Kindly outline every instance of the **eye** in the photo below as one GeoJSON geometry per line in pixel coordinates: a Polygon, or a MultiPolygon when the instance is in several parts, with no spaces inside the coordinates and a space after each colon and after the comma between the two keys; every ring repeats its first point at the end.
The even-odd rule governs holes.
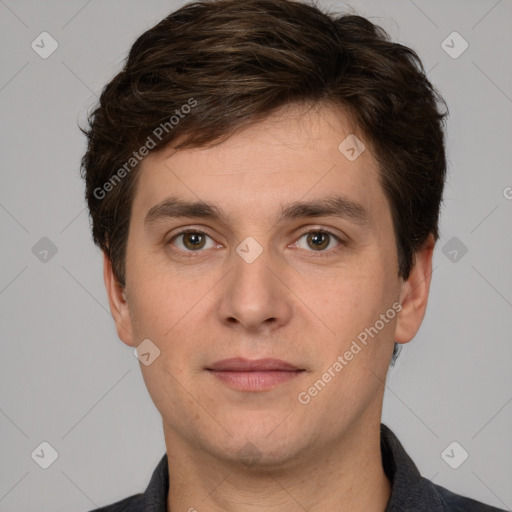
{"type": "MultiPolygon", "coordinates": [[[[176,247],[180,252],[199,252],[203,249],[207,249],[217,247],[222,247],[214,242],[209,235],[202,231],[189,229],[181,231],[175,235],[169,240],[168,244],[176,247]],[[208,245],[208,238],[210,242],[208,245]]],[[[337,242],[336,247],[344,243],[339,237],[328,231],[321,229],[316,229],[303,233],[300,237],[293,245],[299,248],[309,250],[309,252],[327,252],[327,249],[332,249],[332,244],[333,240],[337,242]],[[305,239],[305,244],[300,243],[301,239],[305,239]]]]}
{"type": "Polygon", "coordinates": [[[333,240],[338,241],[336,246],[342,243],[341,239],[332,233],[324,230],[316,229],[304,233],[294,245],[306,250],[313,249],[313,252],[326,252],[326,249],[330,247],[333,240]],[[305,245],[301,246],[299,242],[303,239],[305,237],[305,245]]]}
{"type": "Polygon", "coordinates": [[[196,252],[202,249],[215,247],[215,244],[211,238],[205,233],[200,231],[192,230],[187,230],[181,232],[177,234],[169,240],[168,244],[174,245],[174,241],[182,241],[176,245],[181,250],[187,252],[196,252]],[[207,244],[207,239],[211,240],[209,247],[207,244]]]}

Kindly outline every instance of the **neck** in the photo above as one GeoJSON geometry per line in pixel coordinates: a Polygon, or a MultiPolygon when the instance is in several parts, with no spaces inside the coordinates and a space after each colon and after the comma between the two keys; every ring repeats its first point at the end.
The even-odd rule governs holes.
{"type": "Polygon", "coordinates": [[[342,439],[313,454],[309,453],[285,468],[261,468],[256,465],[249,467],[223,461],[185,450],[179,449],[181,443],[167,431],[166,436],[170,481],[167,505],[167,512],[187,511],[192,512],[253,512],[316,511],[335,510],[341,512],[358,512],[369,511],[384,512],[391,493],[391,487],[382,467],[380,443],[380,421],[369,427],[356,427],[345,433],[342,439]]]}

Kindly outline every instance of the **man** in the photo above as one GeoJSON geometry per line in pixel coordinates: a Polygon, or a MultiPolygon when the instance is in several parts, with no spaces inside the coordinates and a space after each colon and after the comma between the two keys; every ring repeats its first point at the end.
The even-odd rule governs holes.
{"type": "Polygon", "coordinates": [[[166,449],[146,491],[99,510],[106,511],[387,511],[489,511],[497,509],[455,494],[423,478],[390,429],[380,423],[385,380],[396,347],[414,338],[426,311],[446,166],[441,98],[429,82],[415,52],[391,41],[383,30],[358,15],[330,16],[309,4],[284,0],[212,0],[187,4],[138,38],[122,71],[106,86],[86,132],[89,144],[82,162],[94,239],[104,253],[104,275],[110,306],[120,340],[137,350],[146,386],[162,417],[166,449]]]}

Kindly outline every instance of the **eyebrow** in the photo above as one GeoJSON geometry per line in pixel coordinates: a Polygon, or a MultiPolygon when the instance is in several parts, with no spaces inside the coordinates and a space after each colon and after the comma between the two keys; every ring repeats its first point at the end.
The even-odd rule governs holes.
{"type": "MultiPolygon", "coordinates": [[[[278,221],[327,216],[349,220],[361,226],[369,225],[370,216],[368,211],[360,204],[340,195],[335,195],[309,201],[298,201],[283,206],[278,221]]],[[[169,197],[151,208],[147,212],[144,222],[146,229],[161,220],[172,218],[200,218],[214,220],[221,222],[227,222],[230,218],[221,208],[213,204],[200,201],[192,202],[175,197],[169,197]]]]}

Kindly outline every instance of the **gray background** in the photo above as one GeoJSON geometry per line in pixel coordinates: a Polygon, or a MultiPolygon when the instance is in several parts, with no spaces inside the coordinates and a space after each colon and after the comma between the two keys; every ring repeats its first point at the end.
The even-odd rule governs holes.
{"type": "MultiPolygon", "coordinates": [[[[100,0],[60,1],[0,0],[1,68],[0,90],[1,156],[0,219],[2,237],[0,267],[1,358],[0,363],[0,511],[85,511],[144,490],[153,470],[165,450],[160,416],[150,399],[131,349],[117,339],[103,284],[101,252],[92,244],[78,165],[86,144],[77,127],[95,102],[102,87],[117,71],[136,37],[185,2],[100,0]],[[30,455],[45,440],[58,452],[58,459],[47,469],[40,468],[30,455]],[[60,44],[50,58],[42,59],[30,45],[45,30],[60,44]],[[55,244],[58,252],[43,263],[31,249],[45,236],[55,244]]],[[[389,31],[393,39],[417,49],[430,78],[447,100],[451,113],[448,123],[449,174],[428,310],[419,334],[403,351],[387,382],[383,419],[395,432],[426,477],[457,492],[509,510],[512,505],[512,371],[512,269],[512,199],[512,142],[511,0],[452,1],[371,0],[348,3],[358,12],[389,31]],[[454,440],[470,454],[458,469],[450,468],[440,454],[454,440]],[[455,60],[440,45],[455,30],[469,43],[469,48],[455,60]]],[[[348,4],[333,1],[319,3],[344,11],[348,4]]]]}

